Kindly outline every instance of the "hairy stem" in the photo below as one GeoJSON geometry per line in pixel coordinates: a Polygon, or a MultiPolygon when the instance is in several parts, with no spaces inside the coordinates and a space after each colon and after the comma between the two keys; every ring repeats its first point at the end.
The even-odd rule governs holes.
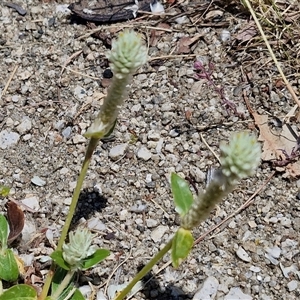
{"type": "Polygon", "coordinates": [[[122,300],[131,290],[139,280],[140,280],[146,275],[150,272],[154,265],[156,265],[171,248],[172,247],[173,237],[164,247],[164,248],[159,251],[149,262],[149,263],[145,265],[143,269],[137,274],[127,286],[127,287],[120,292],[114,300],[122,300]]]}
{"type": "MultiPolygon", "coordinates": [[[[63,227],[61,236],[59,240],[58,245],[56,250],[61,250],[64,242],[67,236],[70,225],[75,212],[79,197],[83,182],[87,172],[93,153],[97,146],[99,139],[91,138],[89,142],[84,161],[82,165],[81,171],[79,175],[75,189],[73,193],[72,201],[69,210],[65,223],[63,227]]],[[[55,271],[56,267],[54,263],[52,263],[51,267],[47,275],[43,289],[41,294],[39,297],[40,300],[44,300],[47,296],[55,271]]]]}

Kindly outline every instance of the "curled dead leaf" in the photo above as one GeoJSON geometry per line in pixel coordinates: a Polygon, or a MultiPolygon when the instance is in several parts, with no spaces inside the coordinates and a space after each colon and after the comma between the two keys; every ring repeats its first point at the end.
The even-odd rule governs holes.
{"type": "Polygon", "coordinates": [[[8,238],[8,243],[12,243],[21,233],[24,227],[25,217],[24,218],[24,213],[20,207],[19,205],[12,201],[10,201],[6,204],[7,208],[7,218],[10,230],[8,238]]]}

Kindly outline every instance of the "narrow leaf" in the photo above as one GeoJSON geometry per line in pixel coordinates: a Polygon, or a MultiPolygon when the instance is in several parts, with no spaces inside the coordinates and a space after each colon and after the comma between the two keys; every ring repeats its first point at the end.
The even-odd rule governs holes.
{"type": "Polygon", "coordinates": [[[188,255],[193,245],[194,240],[191,231],[181,228],[179,228],[179,229],[176,233],[173,239],[171,253],[172,264],[176,269],[180,264],[188,255]]]}
{"type": "Polygon", "coordinates": [[[6,219],[3,215],[0,215],[0,253],[6,249],[7,247],[7,241],[9,232],[8,231],[8,223],[6,219]]]}
{"type": "Polygon", "coordinates": [[[12,287],[7,290],[0,296],[0,300],[35,300],[37,299],[37,295],[35,289],[32,287],[24,284],[20,284],[12,287]]]}
{"type": "MultiPolygon", "coordinates": [[[[19,274],[19,271],[18,266],[13,252],[11,249],[7,249],[1,253],[0,256],[0,279],[2,279],[8,281],[14,281],[18,278],[19,274]]],[[[13,299],[15,298],[10,298],[13,299]]]]}
{"type": "Polygon", "coordinates": [[[53,252],[50,256],[58,266],[59,266],[63,269],[66,270],[70,270],[70,267],[69,266],[65,261],[63,257],[62,252],[61,250],[57,250],[53,252]]]}
{"type": "Polygon", "coordinates": [[[84,259],[82,267],[83,270],[85,270],[97,264],[103,260],[108,256],[110,255],[110,251],[105,249],[98,249],[94,254],[85,259],[84,259]]]}
{"type": "Polygon", "coordinates": [[[171,187],[175,205],[175,210],[179,213],[181,217],[185,215],[189,209],[193,202],[193,196],[190,190],[188,183],[182,178],[175,173],[171,173],[171,187]]]}

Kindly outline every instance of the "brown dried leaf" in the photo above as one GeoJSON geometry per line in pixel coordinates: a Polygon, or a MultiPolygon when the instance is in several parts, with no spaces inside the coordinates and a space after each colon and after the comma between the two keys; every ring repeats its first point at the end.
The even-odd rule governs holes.
{"type": "Polygon", "coordinates": [[[199,40],[199,38],[203,36],[205,34],[201,33],[199,34],[198,34],[193,37],[184,37],[180,38],[177,44],[177,53],[180,54],[186,54],[190,52],[190,46],[195,43],[195,42],[199,40]]]}
{"type": "MultiPolygon", "coordinates": [[[[295,138],[285,124],[282,127],[280,131],[275,129],[270,129],[269,123],[267,115],[260,115],[255,112],[251,112],[255,120],[255,124],[259,127],[260,133],[258,140],[263,142],[262,155],[262,159],[266,161],[271,161],[273,162],[277,160],[282,161],[286,159],[286,157],[283,152],[284,151],[289,155],[297,145],[295,138]]],[[[300,161],[296,161],[285,166],[275,168],[279,171],[285,171],[284,177],[295,177],[300,175],[300,161]]]]}
{"type": "Polygon", "coordinates": [[[214,19],[215,18],[219,18],[223,16],[224,12],[225,11],[219,10],[213,10],[209,11],[205,16],[205,19],[208,20],[214,19]]]}
{"type": "Polygon", "coordinates": [[[263,148],[262,159],[268,161],[276,159],[285,159],[282,150],[284,150],[289,154],[296,145],[295,139],[290,132],[286,126],[287,125],[283,125],[281,132],[275,131],[276,130],[271,131],[269,126],[268,117],[267,115],[259,115],[256,113],[254,113],[255,123],[259,127],[260,131],[259,141],[263,141],[263,148]]]}
{"type": "Polygon", "coordinates": [[[24,217],[24,213],[20,207],[15,202],[11,201],[10,200],[7,204],[7,217],[9,225],[10,232],[9,233],[8,239],[8,243],[10,243],[16,239],[21,233],[24,227],[24,223],[25,219],[24,217]]]}
{"type": "Polygon", "coordinates": [[[254,37],[257,33],[257,29],[255,24],[254,21],[250,21],[245,27],[240,30],[236,36],[236,39],[241,42],[245,42],[248,41],[254,37]]]}
{"type": "Polygon", "coordinates": [[[149,42],[150,46],[156,46],[157,43],[160,37],[160,36],[164,34],[164,32],[163,30],[159,30],[159,28],[169,29],[172,27],[166,23],[160,23],[157,25],[158,29],[152,29],[150,33],[150,38],[149,42]]]}

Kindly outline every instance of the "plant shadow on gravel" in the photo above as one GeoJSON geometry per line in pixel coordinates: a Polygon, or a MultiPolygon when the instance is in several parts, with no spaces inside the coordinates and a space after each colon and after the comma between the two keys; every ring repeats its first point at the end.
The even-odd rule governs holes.
{"type": "Polygon", "coordinates": [[[81,218],[83,218],[87,220],[92,217],[95,212],[100,212],[105,208],[107,203],[107,199],[97,191],[93,190],[95,189],[90,189],[86,188],[81,191],[79,198],[78,203],[74,217],[72,221],[72,227],[74,227],[78,222],[81,218]]]}
{"type": "MultiPolygon", "coordinates": [[[[152,272],[148,274],[142,279],[144,286],[141,292],[145,297],[145,299],[150,300],[157,300],[155,299],[164,300],[186,300],[191,299],[194,297],[193,296],[185,293],[182,289],[171,283],[166,286],[164,291],[161,290],[161,284],[159,284],[159,279],[157,279],[155,275],[154,276],[152,272]]],[[[142,265],[140,266],[139,266],[137,271],[140,271],[144,266],[142,265]]]]}

